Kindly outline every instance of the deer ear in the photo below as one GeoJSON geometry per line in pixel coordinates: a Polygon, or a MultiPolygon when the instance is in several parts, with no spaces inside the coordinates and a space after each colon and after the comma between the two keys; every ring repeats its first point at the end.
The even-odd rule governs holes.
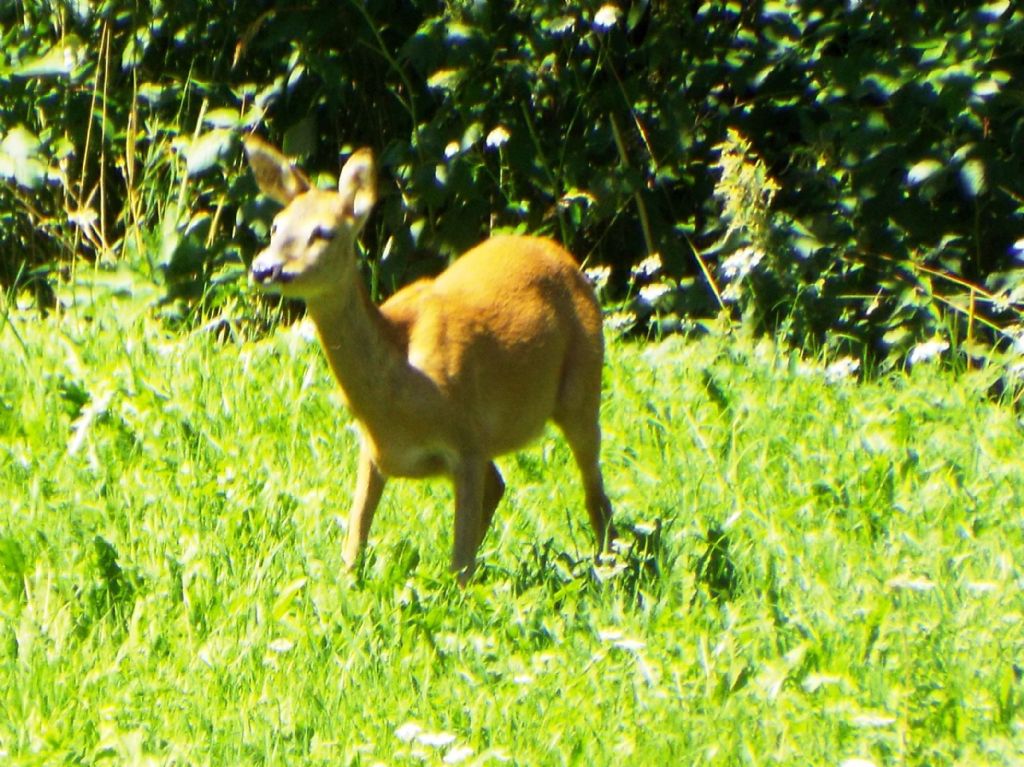
{"type": "Polygon", "coordinates": [[[297,196],[309,190],[311,185],[307,177],[290,163],[280,152],[269,144],[255,136],[247,136],[243,142],[248,161],[260,189],[263,193],[283,205],[287,205],[297,196]]]}
{"type": "Polygon", "coordinates": [[[344,165],[339,180],[339,192],[344,199],[358,225],[362,225],[376,201],[376,173],[374,157],[370,149],[364,148],[355,152],[344,165]]]}

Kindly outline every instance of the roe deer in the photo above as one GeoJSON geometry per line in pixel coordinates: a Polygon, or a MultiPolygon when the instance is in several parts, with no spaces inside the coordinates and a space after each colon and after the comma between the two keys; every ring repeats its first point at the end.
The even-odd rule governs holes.
{"type": "Polygon", "coordinates": [[[285,207],[274,219],[270,244],[252,261],[251,279],[265,290],[304,300],[325,354],[360,431],[361,451],[344,552],[346,566],[356,565],[387,477],[450,476],[455,487],[455,523],[451,568],[463,587],[474,572],[476,554],[505,488],[493,458],[524,446],[552,419],[562,430],[581,472],[589,518],[599,547],[607,547],[616,534],[599,464],[599,414],[603,351],[602,318],[593,290],[569,253],[549,239],[521,236],[495,236],[472,249],[434,279],[423,279],[402,289],[379,307],[373,304],[359,274],[354,244],[376,200],[376,169],[370,150],[357,150],[342,168],[338,192],[319,190],[276,149],[251,136],[245,142],[247,157],[261,191],[285,207]]]}

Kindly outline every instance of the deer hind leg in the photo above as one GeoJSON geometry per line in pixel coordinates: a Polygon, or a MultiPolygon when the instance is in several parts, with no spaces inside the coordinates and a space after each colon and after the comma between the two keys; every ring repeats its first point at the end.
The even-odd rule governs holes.
{"type": "Polygon", "coordinates": [[[482,543],[491,525],[496,508],[505,491],[505,483],[496,465],[490,461],[485,469],[483,502],[481,519],[477,544],[477,550],[482,543]]]}
{"type": "Polygon", "coordinates": [[[455,497],[454,541],[450,568],[457,576],[459,585],[464,588],[475,571],[477,550],[486,530],[485,520],[489,522],[500,497],[499,488],[504,489],[499,475],[495,483],[496,467],[478,458],[464,458],[454,473],[455,497]]]}
{"type": "Polygon", "coordinates": [[[599,461],[600,439],[600,430],[595,418],[591,424],[575,424],[559,423],[572,451],[582,477],[586,506],[590,522],[599,550],[607,550],[617,535],[613,522],[613,513],[611,504],[605,492],[602,473],[599,461]]]}
{"type": "Polygon", "coordinates": [[[358,561],[361,552],[367,541],[374,514],[379,503],[386,480],[374,463],[368,449],[364,446],[360,451],[356,485],[349,517],[349,525],[343,555],[344,561],[347,569],[352,569],[358,561]]]}
{"type": "Polygon", "coordinates": [[[607,550],[617,535],[612,519],[612,506],[605,492],[600,462],[601,431],[599,422],[600,400],[601,355],[599,351],[588,354],[586,359],[568,360],[554,419],[566,438],[581,474],[589,519],[599,550],[607,550]]]}

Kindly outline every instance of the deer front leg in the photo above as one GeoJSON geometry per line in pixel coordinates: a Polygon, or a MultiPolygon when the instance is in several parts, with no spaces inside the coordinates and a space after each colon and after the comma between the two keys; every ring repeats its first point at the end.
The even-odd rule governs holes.
{"type": "Polygon", "coordinates": [[[356,485],[349,517],[349,523],[343,555],[346,569],[350,570],[356,565],[361,551],[367,540],[374,513],[379,503],[386,480],[374,463],[368,449],[364,445],[360,451],[356,485]]]}
{"type": "Polygon", "coordinates": [[[464,459],[454,475],[456,509],[455,507],[454,540],[450,570],[456,574],[460,587],[465,587],[475,570],[477,549],[483,536],[482,523],[485,483],[485,474],[488,464],[482,460],[474,459],[464,459]]]}

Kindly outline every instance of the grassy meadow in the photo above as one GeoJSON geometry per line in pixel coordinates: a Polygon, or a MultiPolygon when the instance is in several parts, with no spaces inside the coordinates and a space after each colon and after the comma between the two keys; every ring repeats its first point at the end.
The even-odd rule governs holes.
{"type": "Polygon", "coordinates": [[[341,571],[341,545],[355,467],[356,439],[312,335],[300,324],[255,341],[204,331],[177,336],[152,319],[143,304],[107,296],[46,321],[11,308],[0,323],[0,764],[235,765],[793,765],[1024,764],[1024,456],[1021,420],[1010,404],[991,400],[985,371],[954,374],[932,364],[865,382],[735,333],[643,344],[611,342],[606,366],[603,457],[609,493],[632,546],[614,562],[595,566],[578,479],[567,448],[554,430],[522,453],[499,460],[509,488],[482,549],[482,568],[464,592],[447,572],[453,497],[445,480],[389,483],[360,572],[341,571]]]}

